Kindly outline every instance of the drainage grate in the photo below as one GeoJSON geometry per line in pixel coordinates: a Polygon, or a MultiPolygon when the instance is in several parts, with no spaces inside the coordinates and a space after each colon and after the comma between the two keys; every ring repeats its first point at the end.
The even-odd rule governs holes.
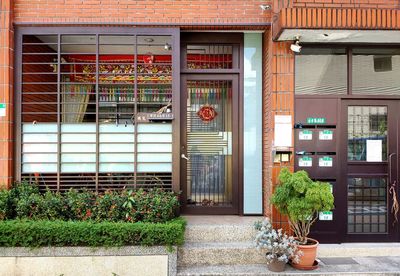
{"type": "Polygon", "coordinates": [[[331,258],[320,258],[321,261],[326,265],[342,265],[355,264],[359,264],[353,258],[347,257],[333,257],[331,258]]]}

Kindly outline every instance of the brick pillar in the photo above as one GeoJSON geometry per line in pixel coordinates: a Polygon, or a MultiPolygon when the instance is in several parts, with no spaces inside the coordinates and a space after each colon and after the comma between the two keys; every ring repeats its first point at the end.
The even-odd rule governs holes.
{"type": "Polygon", "coordinates": [[[12,24],[12,8],[13,10],[12,0],[1,0],[0,3],[1,7],[0,16],[0,103],[6,103],[6,116],[0,116],[0,187],[9,187],[12,181],[13,171],[13,59],[14,55],[13,50],[13,42],[14,34],[12,24]]]}
{"type": "Polygon", "coordinates": [[[294,158],[294,150],[292,146],[291,151],[291,158],[290,162],[282,163],[274,163],[272,154],[274,134],[274,119],[275,115],[291,115],[294,123],[294,55],[290,48],[291,42],[273,42],[271,37],[273,33],[269,30],[264,35],[264,42],[265,48],[263,64],[264,64],[264,93],[263,97],[264,121],[263,127],[264,143],[263,151],[264,157],[263,173],[264,177],[264,193],[265,197],[264,206],[264,215],[271,218],[277,227],[282,227],[287,229],[287,223],[285,218],[281,217],[279,213],[272,207],[269,200],[278,182],[278,176],[282,167],[289,167],[292,171],[294,166],[293,160],[294,158]]]}

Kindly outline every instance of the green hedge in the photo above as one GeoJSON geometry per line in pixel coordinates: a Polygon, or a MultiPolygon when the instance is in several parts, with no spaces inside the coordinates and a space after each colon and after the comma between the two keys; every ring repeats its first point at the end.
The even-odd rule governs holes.
{"type": "Polygon", "coordinates": [[[5,247],[17,247],[68,246],[106,246],[104,247],[131,245],[142,245],[146,246],[157,245],[164,245],[168,246],[177,245],[182,245],[184,241],[184,234],[186,222],[181,218],[177,218],[165,223],[150,223],[138,222],[134,223],[118,222],[69,221],[13,220],[0,221],[0,246],[5,247]]]}
{"type": "Polygon", "coordinates": [[[63,193],[53,192],[48,190],[44,193],[40,193],[37,185],[26,183],[17,183],[9,190],[0,190],[0,220],[26,219],[35,220],[61,220],[86,221],[88,220],[100,222],[104,221],[117,222],[150,222],[154,223],[165,222],[176,217],[179,206],[178,194],[158,188],[151,189],[125,190],[114,191],[110,190],[100,193],[87,190],[81,190],[71,189],[63,193]]]}

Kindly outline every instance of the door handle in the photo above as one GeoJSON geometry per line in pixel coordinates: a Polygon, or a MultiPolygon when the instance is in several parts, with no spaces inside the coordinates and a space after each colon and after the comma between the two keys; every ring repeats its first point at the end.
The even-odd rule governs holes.
{"type": "Polygon", "coordinates": [[[397,197],[397,180],[396,178],[393,182],[392,179],[392,157],[396,155],[396,153],[391,153],[389,156],[389,181],[389,193],[392,197],[392,204],[391,213],[392,213],[394,217],[393,226],[398,222],[398,214],[400,207],[399,208],[399,203],[397,197]]]}
{"type": "Polygon", "coordinates": [[[388,158],[389,159],[388,161],[389,179],[389,183],[392,184],[392,157],[396,155],[396,153],[391,153],[388,158]]]}
{"type": "Polygon", "coordinates": [[[186,160],[188,161],[191,159],[189,158],[183,153],[181,154],[181,158],[186,160]]]}

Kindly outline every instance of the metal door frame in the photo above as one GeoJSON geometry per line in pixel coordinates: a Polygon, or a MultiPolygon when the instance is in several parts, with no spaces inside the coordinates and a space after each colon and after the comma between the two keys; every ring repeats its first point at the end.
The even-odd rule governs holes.
{"type": "MultiPolygon", "coordinates": [[[[339,213],[343,218],[342,236],[344,242],[391,242],[399,240],[399,222],[393,225],[394,219],[391,211],[392,205],[392,201],[390,197],[389,190],[387,190],[387,220],[388,234],[382,234],[363,233],[347,234],[348,217],[347,214],[348,176],[371,178],[375,176],[387,176],[388,188],[395,179],[399,183],[399,134],[399,115],[397,111],[400,107],[400,101],[377,99],[342,99],[341,104],[340,125],[342,126],[340,136],[340,140],[339,144],[341,153],[340,181],[338,181],[340,191],[339,196],[341,202],[337,202],[337,208],[340,208],[339,213]],[[381,162],[347,161],[348,155],[348,106],[387,106],[388,122],[388,151],[388,160],[381,162]],[[396,158],[389,159],[391,153],[394,153],[396,158]],[[354,172],[359,169],[359,172],[354,172]]],[[[399,188],[397,183],[396,190],[398,196],[399,194],[399,188]]]]}
{"type": "Polygon", "coordinates": [[[186,214],[198,214],[205,215],[209,214],[218,215],[236,215],[241,214],[240,208],[241,194],[243,182],[241,177],[243,169],[241,165],[242,155],[240,143],[242,143],[241,135],[242,131],[240,99],[239,74],[186,74],[181,76],[181,116],[180,120],[181,124],[181,153],[186,154],[186,137],[187,133],[186,124],[187,114],[186,116],[187,84],[187,80],[231,80],[232,82],[232,135],[232,181],[232,207],[213,207],[191,206],[187,205],[187,161],[181,158],[180,161],[180,172],[181,176],[180,180],[182,193],[181,196],[181,211],[186,214]]]}

